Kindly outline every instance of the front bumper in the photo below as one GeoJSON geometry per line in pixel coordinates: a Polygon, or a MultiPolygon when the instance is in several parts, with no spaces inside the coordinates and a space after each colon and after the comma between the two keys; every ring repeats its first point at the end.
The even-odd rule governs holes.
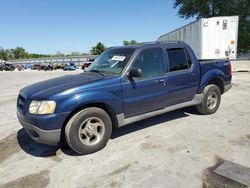
{"type": "Polygon", "coordinates": [[[19,121],[22,126],[33,140],[39,143],[42,143],[48,145],[56,145],[60,142],[61,136],[61,130],[68,113],[61,114],[43,115],[33,115],[28,113],[24,114],[18,109],[17,112],[17,116],[19,121]]]}
{"type": "Polygon", "coordinates": [[[22,126],[26,131],[31,138],[35,141],[39,143],[45,144],[48,145],[56,145],[60,142],[61,134],[61,129],[47,131],[43,130],[40,129],[23,121],[19,118],[18,118],[20,123],[22,126]]]}

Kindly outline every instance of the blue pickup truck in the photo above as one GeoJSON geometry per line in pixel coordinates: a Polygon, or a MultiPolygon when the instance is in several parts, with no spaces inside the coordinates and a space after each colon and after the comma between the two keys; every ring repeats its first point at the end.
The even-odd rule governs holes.
{"type": "Polygon", "coordinates": [[[132,46],[120,47],[112,47],[103,52],[88,69],[85,73],[60,77],[34,84],[24,88],[20,92],[17,101],[17,115],[20,122],[31,138],[37,142],[49,145],[56,145],[64,138],[72,149],[80,154],[89,154],[98,151],[105,147],[111,135],[113,129],[141,120],[174,110],[194,105],[200,114],[212,114],[216,112],[220,104],[221,96],[232,87],[231,80],[232,76],[231,71],[231,63],[227,60],[216,60],[198,61],[192,49],[186,44],[182,42],[170,42],[166,43],[154,42],[132,46]]]}

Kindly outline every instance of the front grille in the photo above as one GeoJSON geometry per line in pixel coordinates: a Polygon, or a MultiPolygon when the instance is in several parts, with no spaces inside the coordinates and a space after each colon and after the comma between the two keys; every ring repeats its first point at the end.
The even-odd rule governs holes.
{"type": "Polygon", "coordinates": [[[23,109],[25,104],[25,100],[26,101],[24,97],[23,96],[19,94],[17,102],[17,105],[19,109],[23,109]]]}

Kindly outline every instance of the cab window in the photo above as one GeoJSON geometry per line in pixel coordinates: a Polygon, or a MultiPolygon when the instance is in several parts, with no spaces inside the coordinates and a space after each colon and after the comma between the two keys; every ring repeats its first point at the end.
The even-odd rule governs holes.
{"type": "Polygon", "coordinates": [[[188,58],[184,49],[185,48],[172,48],[167,50],[169,66],[169,72],[171,72],[183,70],[188,69],[192,66],[192,62],[190,56],[188,58]]]}
{"type": "Polygon", "coordinates": [[[141,69],[142,71],[142,78],[156,77],[164,74],[165,72],[164,54],[162,48],[158,47],[160,48],[152,48],[143,50],[137,57],[132,66],[132,70],[134,68],[141,69]]]}

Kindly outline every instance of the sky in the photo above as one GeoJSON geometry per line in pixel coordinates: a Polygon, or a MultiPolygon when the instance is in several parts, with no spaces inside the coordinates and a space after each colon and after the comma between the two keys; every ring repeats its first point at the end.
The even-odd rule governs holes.
{"type": "Polygon", "coordinates": [[[173,9],[173,0],[0,0],[0,20],[0,47],[5,48],[10,48],[23,47],[30,53],[54,54],[58,51],[68,54],[73,51],[88,52],[95,45],[99,42],[103,42],[107,47],[122,45],[122,40],[135,40],[141,42],[156,40],[159,36],[191,22],[194,19],[186,19],[180,18],[177,14],[177,9],[173,9]]]}

